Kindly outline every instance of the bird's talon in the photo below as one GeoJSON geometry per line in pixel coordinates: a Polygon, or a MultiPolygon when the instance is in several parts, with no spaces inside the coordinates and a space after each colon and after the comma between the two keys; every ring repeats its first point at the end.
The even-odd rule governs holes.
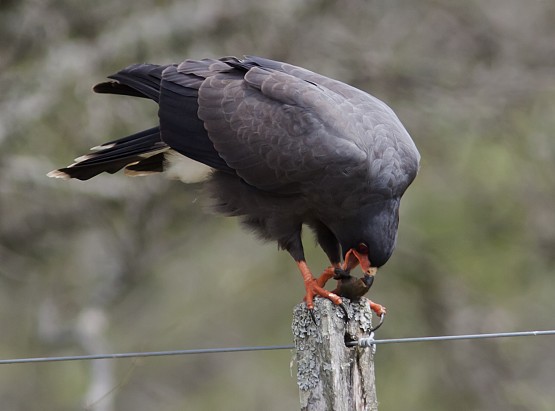
{"type": "Polygon", "coordinates": [[[385,309],[387,308],[377,303],[372,302],[374,301],[369,301],[369,304],[372,311],[373,311],[379,316],[385,315],[387,310],[385,309]]]}
{"type": "Polygon", "coordinates": [[[316,318],[314,314],[314,310],[313,308],[309,308],[308,311],[314,324],[315,325],[317,326],[318,324],[316,320],[316,318]]]}
{"type": "Polygon", "coordinates": [[[375,327],[371,328],[370,332],[372,333],[378,329],[379,328],[380,328],[384,321],[385,317],[385,310],[380,316],[380,322],[375,327]]]}
{"type": "Polygon", "coordinates": [[[350,317],[346,306],[342,301],[339,305],[339,306],[342,310],[346,318],[347,322],[350,321],[350,317]]]}

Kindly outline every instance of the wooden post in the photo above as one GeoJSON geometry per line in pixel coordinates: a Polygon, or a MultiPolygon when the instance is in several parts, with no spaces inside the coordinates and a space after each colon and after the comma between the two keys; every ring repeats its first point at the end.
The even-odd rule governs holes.
{"type": "Polygon", "coordinates": [[[378,411],[374,371],[373,355],[371,348],[349,347],[345,345],[345,338],[357,339],[361,337],[368,337],[371,328],[372,314],[366,297],[356,302],[351,302],[347,299],[343,299],[349,313],[350,319],[348,323],[342,310],[327,299],[315,298],[314,316],[318,325],[317,327],[303,302],[295,306],[292,326],[296,350],[297,376],[302,411],[378,411]]]}

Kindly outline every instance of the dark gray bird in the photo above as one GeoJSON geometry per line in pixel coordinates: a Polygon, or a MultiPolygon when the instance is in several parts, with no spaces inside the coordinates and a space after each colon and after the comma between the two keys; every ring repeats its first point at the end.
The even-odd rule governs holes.
{"type": "MultiPolygon", "coordinates": [[[[350,251],[367,276],[372,274],[390,258],[396,243],[400,199],[417,174],[420,156],[411,138],[393,111],[380,100],[356,88],[296,66],[258,57],[235,58],[227,57],[221,59],[187,60],[180,64],[164,65],[139,64],[130,66],[109,77],[111,81],[94,86],[95,92],[149,98],[159,104],[159,126],[93,148],[93,152],[79,158],[69,166],[49,173],[49,177],[87,179],[103,172],[114,173],[124,167],[127,174],[136,175],[163,172],[175,167],[184,156],[210,166],[214,170],[206,184],[217,211],[230,216],[239,216],[243,223],[265,239],[275,241],[294,258],[302,274],[306,289],[305,301],[309,308],[313,308],[313,296],[320,295],[340,305],[341,297],[322,288],[326,281],[334,276],[347,286],[345,271],[339,277],[333,273],[350,251]],[[301,240],[302,225],[307,225],[314,231],[317,241],[332,263],[317,281],[307,266],[301,240]]],[[[346,296],[351,293],[344,287],[346,296]]]]}

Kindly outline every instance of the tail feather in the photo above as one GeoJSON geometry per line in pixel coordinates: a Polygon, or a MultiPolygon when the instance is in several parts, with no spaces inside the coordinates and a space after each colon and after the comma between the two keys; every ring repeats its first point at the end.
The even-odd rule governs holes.
{"type": "Polygon", "coordinates": [[[92,89],[98,93],[127,95],[137,97],[148,98],[163,106],[159,111],[160,123],[164,128],[164,139],[162,139],[160,127],[156,127],[93,147],[91,152],[75,159],[74,163],[66,167],[50,172],[47,176],[57,178],[87,180],[103,172],[114,173],[124,168],[127,175],[142,175],[161,172],[171,163],[168,159],[174,150],[184,156],[221,170],[232,171],[215,149],[207,134],[204,124],[197,116],[199,79],[195,75],[198,70],[208,70],[208,65],[220,65],[219,70],[229,70],[229,65],[219,61],[212,60],[191,64],[195,72],[188,76],[178,73],[177,65],[136,64],[128,67],[110,76],[111,81],[99,83],[92,89]]]}
{"type": "Polygon", "coordinates": [[[139,162],[131,164],[125,167],[125,174],[129,176],[141,176],[155,173],[159,173],[164,171],[165,158],[165,153],[159,153],[152,156],[139,161],[139,162]]]}
{"type": "MultiPolygon", "coordinates": [[[[145,132],[142,132],[122,139],[127,141],[121,141],[117,140],[108,144],[108,143],[92,148],[93,153],[86,154],[75,159],[75,162],[87,162],[92,163],[98,160],[106,160],[112,158],[124,157],[134,154],[139,154],[144,153],[145,150],[151,151],[153,149],[164,148],[167,146],[160,139],[154,140],[154,135],[150,134],[143,136],[139,135],[145,132]],[[128,137],[136,137],[131,140],[128,137]]],[[[146,131],[151,131],[155,129],[151,129],[146,131]]]]}
{"type": "Polygon", "coordinates": [[[154,127],[131,135],[117,139],[106,142],[98,146],[91,148],[91,150],[96,151],[104,150],[110,148],[117,147],[121,148],[124,144],[129,143],[133,143],[134,141],[151,138],[152,134],[159,132],[159,127],[154,127]]]}
{"type": "Polygon", "coordinates": [[[158,155],[170,149],[161,139],[159,127],[155,127],[115,141],[96,147],[94,152],[80,157],[72,164],[65,168],[59,169],[48,173],[49,177],[61,178],[66,179],[75,178],[81,180],[87,180],[103,172],[114,173],[125,167],[142,164],[141,172],[156,172],[163,171],[163,157],[158,155]],[[150,162],[143,163],[144,160],[152,157],[157,157],[150,162]]]}
{"type": "Polygon", "coordinates": [[[131,96],[147,98],[159,102],[160,86],[163,71],[170,66],[166,65],[142,64],[135,64],[124,69],[110,76],[114,81],[100,83],[94,86],[93,90],[98,93],[127,95],[131,96]]]}

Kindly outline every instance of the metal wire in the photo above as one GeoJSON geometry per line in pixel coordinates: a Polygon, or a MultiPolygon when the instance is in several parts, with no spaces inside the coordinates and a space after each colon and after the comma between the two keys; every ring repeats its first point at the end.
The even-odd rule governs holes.
{"type": "Polygon", "coordinates": [[[401,343],[426,342],[437,341],[469,340],[478,339],[504,338],[511,337],[539,336],[542,335],[555,335],[555,330],[544,330],[542,331],[507,332],[501,333],[473,334],[461,335],[438,336],[420,337],[389,339],[374,340],[372,336],[347,343],[347,346],[353,346],[358,345],[362,347],[368,347],[372,345],[382,344],[401,343]]]}
{"type": "Polygon", "coordinates": [[[158,351],[150,352],[136,352],[92,355],[60,356],[62,357],[41,357],[13,359],[0,360],[0,365],[7,364],[34,363],[85,360],[91,360],[114,359],[163,356],[189,355],[192,354],[208,354],[233,352],[256,351],[262,351],[288,349],[293,349],[294,345],[277,345],[275,346],[254,346],[218,348],[195,349],[183,350],[158,351]]]}
{"type": "MultiPolygon", "coordinates": [[[[169,356],[199,354],[207,354],[237,352],[280,350],[294,349],[294,345],[276,345],[272,346],[253,346],[197,349],[164,351],[144,352],[136,352],[90,355],[84,355],[53,357],[42,357],[10,359],[0,360],[0,365],[12,364],[72,361],[114,359],[146,357],[169,356]]],[[[475,334],[420,337],[389,339],[374,340],[373,337],[365,338],[347,343],[348,346],[353,346],[370,347],[379,344],[407,343],[441,341],[484,339],[515,337],[539,336],[548,335],[555,335],[555,330],[544,330],[540,331],[509,332],[501,333],[475,334]]]]}

